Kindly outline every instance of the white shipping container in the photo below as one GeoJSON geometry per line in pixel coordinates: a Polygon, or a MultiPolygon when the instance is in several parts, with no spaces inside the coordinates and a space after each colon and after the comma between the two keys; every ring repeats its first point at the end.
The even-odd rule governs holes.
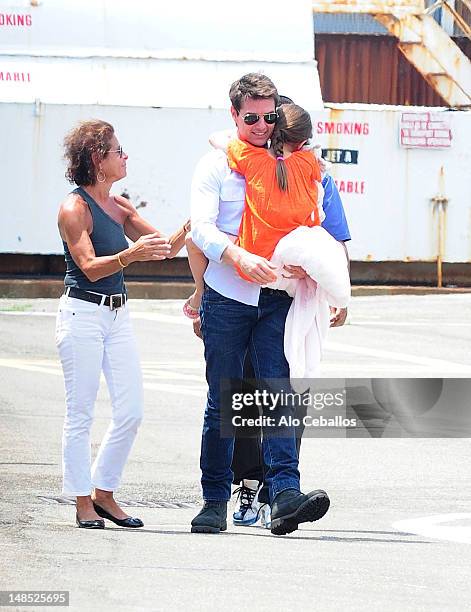
{"type": "Polygon", "coordinates": [[[241,0],[229,12],[227,4],[213,0],[178,0],[172,3],[153,0],[39,0],[0,0],[0,101],[31,102],[38,99],[45,103],[202,108],[226,108],[228,85],[244,73],[254,71],[268,72],[299,98],[299,102],[321,109],[322,101],[314,53],[312,9],[310,0],[297,0],[288,9],[282,0],[241,0]]]}
{"type": "MultiPolygon", "coordinates": [[[[188,217],[191,176],[197,160],[209,148],[207,137],[211,131],[231,127],[231,121],[228,110],[119,107],[115,106],[0,104],[0,128],[3,142],[10,143],[0,149],[1,188],[4,202],[0,252],[27,253],[59,253],[63,250],[56,228],[57,206],[71,188],[64,179],[61,144],[65,132],[80,119],[94,117],[106,119],[114,125],[119,139],[129,156],[127,177],[115,185],[118,192],[126,191],[135,204],[147,203],[141,212],[159,229],[170,233],[188,217]]],[[[471,155],[467,145],[471,138],[471,112],[443,112],[452,117],[453,147],[445,150],[404,149],[398,144],[402,109],[344,107],[312,112],[315,141],[321,144],[331,159],[348,163],[334,163],[330,171],[337,182],[345,207],[353,239],[349,248],[353,259],[368,261],[401,260],[432,260],[437,252],[437,218],[431,199],[441,191],[449,200],[446,217],[444,262],[463,262],[471,260],[471,155]],[[440,169],[444,167],[444,182],[440,187],[440,169]]]]}
{"type": "Polygon", "coordinates": [[[198,158],[208,149],[207,136],[214,130],[230,127],[228,91],[231,82],[246,72],[259,70],[269,75],[282,92],[312,112],[315,141],[321,144],[334,164],[331,170],[343,199],[353,239],[349,247],[352,259],[368,261],[405,260],[433,260],[437,254],[438,216],[431,199],[440,194],[449,199],[445,219],[444,262],[471,261],[471,154],[468,146],[471,136],[471,112],[436,109],[435,121],[426,121],[430,109],[343,105],[323,109],[314,54],[311,0],[299,0],[288,7],[278,0],[241,0],[236,10],[228,11],[225,2],[180,0],[170,5],[159,1],[89,0],[0,0],[0,184],[4,201],[0,253],[62,253],[62,246],[55,226],[58,206],[71,187],[65,182],[61,145],[65,133],[80,119],[96,117],[112,122],[129,157],[128,176],[116,186],[118,192],[126,191],[136,205],[145,203],[142,213],[158,228],[169,234],[188,217],[191,176],[198,158]],[[430,128],[450,125],[451,147],[432,149],[445,138],[430,128]],[[411,130],[402,141],[429,147],[413,149],[401,147],[400,128],[411,130]]]}
{"type": "Polygon", "coordinates": [[[312,3],[308,0],[297,0],[288,6],[284,0],[238,0],[236,6],[217,0],[132,0],[0,0],[0,33],[1,47],[4,52],[15,55],[71,57],[125,57],[169,59],[197,59],[230,61],[309,62],[313,60],[313,30],[312,3]]]}
{"type": "MultiPolygon", "coordinates": [[[[471,152],[467,144],[471,136],[471,112],[463,111],[452,112],[445,109],[402,107],[389,107],[370,105],[334,105],[323,116],[313,113],[315,135],[324,148],[333,150],[334,159],[340,157],[338,150],[349,151],[347,160],[356,159],[357,163],[335,163],[330,170],[337,182],[345,207],[353,239],[349,249],[352,259],[366,261],[430,261],[435,259],[438,251],[438,212],[431,199],[440,195],[449,200],[445,210],[443,262],[471,262],[471,152]],[[442,116],[451,129],[452,145],[448,148],[436,148],[426,145],[422,148],[405,148],[400,145],[400,133],[404,112],[424,118],[437,119],[442,116]]],[[[438,122],[424,122],[424,133],[429,124],[438,122]]]]}

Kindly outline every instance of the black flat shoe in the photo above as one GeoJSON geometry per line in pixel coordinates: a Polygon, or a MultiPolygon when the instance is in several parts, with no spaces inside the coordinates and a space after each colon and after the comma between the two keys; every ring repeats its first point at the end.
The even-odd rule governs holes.
{"type": "Polygon", "coordinates": [[[117,525],[122,527],[135,528],[143,527],[144,525],[141,519],[138,518],[128,517],[124,519],[119,519],[113,516],[100,506],[93,502],[94,508],[97,514],[102,517],[113,522],[117,525]]]}
{"type": "Polygon", "coordinates": [[[83,520],[83,521],[78,518],[78,514],[76,514],[76,523],[79,528],[92,529],[104,529],[105,525],[104,520],[100,519],[94,520],[83,520]]]}

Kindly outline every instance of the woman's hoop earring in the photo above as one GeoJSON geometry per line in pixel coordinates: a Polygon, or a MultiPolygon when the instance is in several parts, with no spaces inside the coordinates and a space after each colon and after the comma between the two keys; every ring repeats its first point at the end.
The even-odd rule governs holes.
{"type": "Polygon", "coordinates": [[[103,183],[106,181],[106,176],[104,172],[100,169],[97,174],[97,176],[96,178],[98,182],[103,183]]]}

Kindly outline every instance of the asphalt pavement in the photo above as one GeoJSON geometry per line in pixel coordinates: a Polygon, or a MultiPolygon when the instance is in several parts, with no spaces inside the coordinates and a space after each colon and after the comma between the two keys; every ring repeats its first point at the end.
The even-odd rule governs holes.
{"type": "MultiPolygon", "coordinates": [[[[78,530],[74,525],[75,506],[61,496],[61,437],[64,397],[62,375],[54,344],[55,300],[0,300],[0,590],[57,590],[70,592],[70,609],[82,611],[199,610],[287,610],[308,609],[368,611],[462,611],[470,608],[469,591],[471,528],[470,439],[415,438],[345,439],[308,438],[303,441],[300,465],[303,490],[326,488],[333,503],[327,515],[317,523],[305,525],[291,535],[277,538],[261,527],[229,527],[226,533],[215,535],[190,534],[189,524],[200,503],[198,456],[205,394],[203,344],[192,334],[191,325],[181,314],[182,300],[134,301],[131,306],[143,364],[145,388],[145,417],[125,472],[123,483],[116,495],[130,513],[143,519],[145,528],[130,531],[107,524],[105,531],[78,530]]],[[[435,296],[382,296],[353,298],[347,325],[331,331],[323,364],[325,377],[471,377],[471,295],[439,295],[435,296]]],[[[92,439],[94,453],[108,424],[110,407],[104,382],[98,396],[92,439]]],[[[4,609],[50,609],[19,606],[4,609]]]]}

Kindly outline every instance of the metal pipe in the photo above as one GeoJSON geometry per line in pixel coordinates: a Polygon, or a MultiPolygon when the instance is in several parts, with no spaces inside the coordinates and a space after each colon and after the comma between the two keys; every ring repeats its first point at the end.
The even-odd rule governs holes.
{"type": "Polygon", "coordinates": [[[440,288],[443,286],[443,277],[442,273],[443,261],[443,204],[440,202],[437,207],[438,209],[438,244],[437,267],[437,287],[440,288]]]}
{"type": "Polygon", "coordinates": [[[444,195],[444,168],[443,165],[440,169],[439,180],[439,194],[431,199],[434,208],[434,212],[437,211],[438,215],[438,234],[437,257],[437,287],[440,288],[443,286],[443,261],[445,250],[445,229],[446,209],[450,200],[444,195]]]}

